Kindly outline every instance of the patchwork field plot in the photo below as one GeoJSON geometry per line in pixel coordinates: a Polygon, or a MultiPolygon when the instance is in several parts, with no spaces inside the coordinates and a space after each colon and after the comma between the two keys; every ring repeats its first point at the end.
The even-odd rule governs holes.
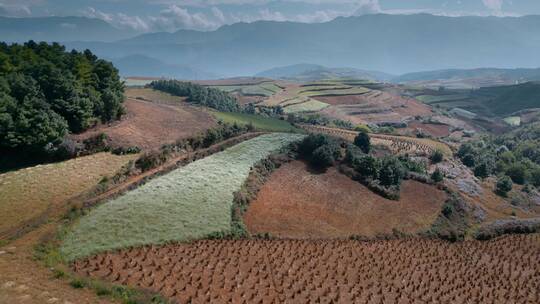
{"type": "Polygon", "coordinates": [[[196,107],[185,104],[167,104],[170,102],[159,98],[157,103],[135,99],[128,99],[124,104],[127,110],[127,115],[120,121],[109,126],[108,125],[100,126],[78,135],[72,136],[76,139],[81,140],[94,136],[100,133],[104,133],[108,135],[110,139],[110,145],[114,147],[122,146],[124,147],[137,146],[143,149],[151,149],[158,148],[167,143],[175,142],[176,140],[193,136],[210,128],[216,126],[216,121],[210,114],[196,107]]]}
{"type": "Polygon", "coordinates": [[[278,119],[249,114],[240,113],[224,112],[211,112],[217,119],[231,124],[236,123],[241,125],[252,124],[256,129],[264,131],[281,132],[291,132],[299,130],[286,121],[278,119]]]}
{"type": "Polygon", "coordinates": [[[309,99],[306,101],[289,105],[285,106],[283,109],[285,113],[293,113],[312,112],[316,112],[324,109],[328,107],[329,105],[325,103],[313,99],[309,99]]]}
{"type": "Polygon", "coordinates": [[[259,192],[256,199],[250,204],[244,218],[248,231],[253,234],[269,233],[273,236],[283,238],[347,238],[353,236],[363,236],[392,235],[393,229],[408,233],[417,233],[427,230],[436,219],[446,198],[446,194],[432,186],[413,181],[403,181],[400,201],[392,201],[377,195],[361,184],[340,173],[334,167],[322,174],[312,173],[304,162],[294,161],[284,165],[274,172],[259,192]]]}
{"type": "Polygon", "coordinates": [[[282,90],[279,86],[272,82],[263,82],[259,83],[250,84],[242,85],[216,85],[211,87],[230,93],[235,92],[241,93],[242,95],[249,96],[261,96],[268,97],[273,95],[282,90]]]}
{"type": "Polygon", "coordinates": [[[20,226],[34,221],[38,221],[44,216],[42,220],[46,220],[47,211],[56,208],[60,208],[69,199],[91,189],[105,176],[111,176],[130,160],[134,159],[137,155],[118,156],[107,153],[100,153],[89,156],[82,157],[58,163],[37,166],[0,174],[0,210],[0,240],[9,232],[15,232],[20,226]]]}
{"type": "Polygon", "coordinates": [[[72,268],[79,274],[154,291],[181,303],[403,303],[538,303],[540,299],[540,234],[507,236],[486,242],[470,241],[459,243],[451,243],[435,240],[418,239],[362,242],[357,241],[248,240],[236,241],[201,241],[190,244],[169,245],[160,247],[153,246],[105,254],[76,262],[72,268]]]}
{"type": "Polygon", "coordinates": [[[396,94],[373,89],[362,94],[339,96],[314,96],[313,98],[322,102],[333,105],[321,112],[330,117],[344,120],[348,120],[356,124],[369,123],[392,122],[402,122],[406,117],[428,116],[433,114],[430,107],[414,99],[400,96],[396,94]]]}
{"type": "MultiPolygon", "coordinates": [[[[383,145],[388,147],[395,153],[402,153],[426,155],[431,155],[434,151],[439,150],[443,152],[446,156],[452,156],[452,151],[446,144],[430,139],[388,135],[380,134],[369,134],[373,145],[383,145]]],[[[339,137],[351,141],[353,141],[358,133],[359,132],[342,129],[310,125],[302,125],[301,127],[309,132],[326,134],[339,137]]]]}
{"type": "Polygon", "coordinates": [[[252,165],[283,146],[302,137],[296,134],[267,134],[247,141],[206,158],[192,163],[163,176],[152,180],[146,184],[114,200],[97,207],[75,224],[73,231],[67,236],[60,251],[70,260],[103,251],[147,244],[159,244],[170,241],[184,241],[203,237],[216,232],[229,231],[231,227],[231,210],[234,192],[238,190],[248,175],[252,165]]]}
{"type": "Polygon", "coordinates": [[[337,88],[321,89],[316,89],[318,90],[310,89],[312,90],[302,92],[300,95],[313,97],[314,96],[334,96],[355,95],[359,95],[367,93],[371,90],[368,89],[363,87],[335,87],[337,88]]]}

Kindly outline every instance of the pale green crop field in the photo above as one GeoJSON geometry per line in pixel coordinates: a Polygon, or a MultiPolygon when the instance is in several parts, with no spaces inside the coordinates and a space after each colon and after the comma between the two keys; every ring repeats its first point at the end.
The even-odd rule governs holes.
{"type": "Polygon", "coordinates": [[[329,105],[329,104],[321,102],[316,100],[311,99],[307,101],[302,103],[289,105],[289,106],[284,107],[284,112],[288,114],[291,113],[312,112],[314,112],[322,110],[330,106],[329,105]]]}
{"type": "Polygon", "coordinates": [[[313,97],[316,96],[336,96],[353,95],[357,95],[364,94],[370,92],[370,89],[369,89],[362,87],[352,87],[354,88],[332,89],[325,90],[305,91],[300,94],[303,96],[313,97]]]}
{"type": "Polygon", "coordinates": [[[282,90],[280,87],[271,82],[263,82],[265,83],[250,85],[239,85],[231,86],[227,85],[217,86],[210,86],[212,87],[229,93],[236,92],[240,92],[244,95],[248,95],[263,96],[268,97],[282,90]]]}
{"type": "Polygon", "coordinates": [[[508,125],[513,126],[520,126],[521,124],[521,117],[517,116],[509,116],[511,117],[506,117],[504,120],[508,125]]]}
{"type": "Polygon", "coordinates": [[[64,239],[61,252],[68,261],[105,251],[149,244],[161,244],[172,241],[186,241],[202,238],[216,232],[229,231],[231,227],[231,211],[234,192],[240,189],[254,164],[289,143],[301,139],[304,135],[277,133],[259,136],[201,160],[194,162],[165,175],[152,180],[138,188],[116,199],[99,206],[78,221],[64,239]]]}

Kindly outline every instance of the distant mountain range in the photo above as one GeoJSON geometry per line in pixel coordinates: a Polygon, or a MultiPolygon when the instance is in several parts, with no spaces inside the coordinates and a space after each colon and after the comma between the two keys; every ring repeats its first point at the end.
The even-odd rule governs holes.
{"type": "Polygon", "coordinates": [[[0,23],[0,33],[3,40],[26,40],[32,38],[38,40],[59,40],[65,42],[68,48],[91,49],[99,56],[109,58],[120,58],[135,55],[158,59],[169,66],[181,66],[226,77],[255,74],[275,67],[292,65],[303,62],[330,67],[347,67],[369,71],[383,71],[397,75],[412,72],[456,68],[493,67],[497,68],[514,67],[537,68],[540,63],[540,16],[508,17],[447,17],[424,14],[408,15],[395,15],[378,14],[353,17],[341,17],[329,22],[308,24],[304,23],[259,21],[251,23],[238,23],[207,32],[181,30],[174,33],[152,33],[130,38],[131,33],[119,32],[102,21],[84,18],[78,23],[68,18],[49,26],[50,20],[22,19],[35,24],[30,31],[14,23],[14,18],[8,18],[11,24],[0,23]],[[43,31],[35,31],[36,26],[43,31]]]}

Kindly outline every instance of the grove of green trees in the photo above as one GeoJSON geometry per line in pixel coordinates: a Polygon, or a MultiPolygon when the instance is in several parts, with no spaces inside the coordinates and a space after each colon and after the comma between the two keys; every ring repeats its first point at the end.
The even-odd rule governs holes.
{"type": "Polygon", "coordinates": [[[45,158],[57,148],[66,134],[82,132],[98,122],[106,122],[117,119],[123,114],[123,87],[118,72],[110,62],[98,58],[88,50],[81,52],[76,51],[66,52],[65,47],[59,44],[38,43],[30,41],[23,44],[12,44],[0,43],[0,153],[3,157],[3,162],[12,162],[11,158],[45,158]]]}
{"type": "Polygon", "coordinates": [[[495,137],[486,137],[482,140],[464,144],[460,148],[457,155],[465,165],[473,169],[474,174],[480,178],[484,178],[491,175],[508,176],[515,184],[529,184],[540,187],[540,123],[535,123],[517,129],[503,135],[495,137]]]}
{"type": "Polygon", "coordinates": [[[227,93],[217,89],[207,87],[189,82],[185,82],[176,80],[159,80],[157,81],[153,81],[149,86],[154,89],[168,93],[172,95],[186,97],[188,102],[199,105],[204,106],[225,112],[239,112],[241,108],[236,99],[236,98],[227,93]]]}

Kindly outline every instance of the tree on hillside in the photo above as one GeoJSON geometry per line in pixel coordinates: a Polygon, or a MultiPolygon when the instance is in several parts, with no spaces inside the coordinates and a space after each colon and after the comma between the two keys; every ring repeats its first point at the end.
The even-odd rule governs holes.
{"type": "Polygon", "coordinates": [[[507,176],[503,176],[499,178],[496,185],[496,192],[499,194],[503,196],[506,196],[508,192],[512,190],[513,184],[511,179],[507,176]]]}
{"type": "Polygon", "coordinates": [[[354,144],[362,150],[366,154],[370,152],[371,147],[370,138],[368,134],[368,133],[363,130],[358,133],[354,140],[354,144]]]}
{"type": "Polygon", "coordinates": [[[406,171],[401,162],[397,158],[393,157],[385,157],[382,161],[380,170],[379,171],[379,178],[382,185],[386,186],[399,185],[404,177],[406,172],[406,171]]]}

